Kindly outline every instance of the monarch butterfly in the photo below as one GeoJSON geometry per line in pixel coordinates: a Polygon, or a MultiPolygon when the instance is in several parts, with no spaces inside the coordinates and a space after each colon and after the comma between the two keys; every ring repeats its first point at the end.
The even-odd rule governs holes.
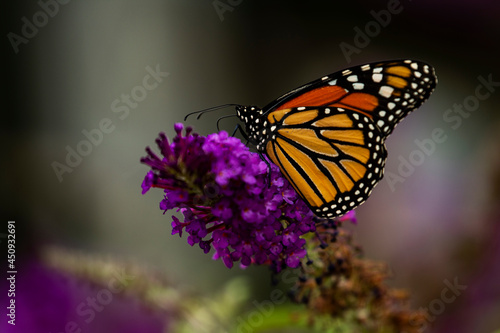
{"type": "Polygon", "coordinates": [[[435,88],[437,79],[431,66],[423,62],[411,60],[397,60],[365,64],[327,75],[288,92],[262,108],[232,104],[236,107],[236,114],[245,125],[244,136],[262,153],[266,154],[271,161],[276,164],[298,193],[317,216],[327,218],[340,216],[360,205],[367,199],[375,185],[382,179],[387,153],[384,142],[398,123],[427,99],[435,88]]]}

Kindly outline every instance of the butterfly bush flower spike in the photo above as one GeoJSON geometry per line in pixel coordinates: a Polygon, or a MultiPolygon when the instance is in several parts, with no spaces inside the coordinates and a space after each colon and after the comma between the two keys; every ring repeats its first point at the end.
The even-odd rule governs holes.
{"type": "Polygon", "coordinates": [[[183,221],[176,216],[172,216],[172,234],[187,235],[187,241],[192,247],[196,244],[206,253],[214,249],[213,259],[221,259],[229,269],[238,261],[243,268],[252,264],[263,265],[270,265],[276,272],[287,266],[294,268],[300,266],[300,260],[306,255],[305,240],[300,236],[315,230],[314,214],[300,198],[275,165],[268,166],[257,153],[253,153],[238,139],[222,131],[205,137],[194,133],[188,126],[184,131],[183,124],[175,124],[176,135],[171,142],[162,132],[156,142],[162,156],[158,156],[148,147],[146,156],[140,160],[151,168],[141,185],[143,194],[153,187],[164,189],[164,197],[159,206],[164,211],[175,209],[184,216],[183,221]]]}

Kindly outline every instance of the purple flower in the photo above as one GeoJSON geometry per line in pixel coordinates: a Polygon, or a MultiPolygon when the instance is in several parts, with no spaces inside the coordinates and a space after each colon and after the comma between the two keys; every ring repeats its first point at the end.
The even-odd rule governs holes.
{"type": "MultiPolygon", "coordinates": [[[[16,257],[19,268],[15,283],[15,295],[10,299],[15,301],[15,316],[9,316],[10,310],[7,295],[10,285],[7,279],[0,280],[0,287],[2,291],[2,319],[0,323],[0,333],[12,333],[27,332],[31,333],[66,332],[118,332],[122,333],[143,332],[153,333],[167,332],[165,325],[171,323],[176,310],[170,310],[162,317],[152,312],[137,311],[138,305],[147,306],[141,298],[137,298],[132,294],[124,293],[122,285],[113,283],[116,289],[108,287],[104,289],[84,278],[55,268],[36,258],[26,258],[16,257]],[[89,300],[103,291],[110,293],[104,309],[100,302],[92,303],[105,312],[95,311],[89,300]],[[95,316],[89,317],[90,311],[94,311],[95,316]]],[[[98,271],[109,270],[108,265],[100,267],[98,271]]],[[[77,257],[73,257],[74,265],[78,265],[77,257]]],[[[102,280],[117,282],[116,277],[109,278],[113,280],[102,280]]]]}
{"type": "Polygon", "coordinates": [[[149,171],[146,176],[142,184],[142,194],[144,194],[152,187],[154,180],[155,177],[153,171],[149,171]]]}
{"type": "MultiPolygon", "coordinates": [[[[300,259],[304,257],[306,254],[306,250],[303,248],[298,248],[297,251],[290,253],[291,254],[287,257],[286,262],[287,266],[293,268],[297,268],[300,264],[300,259]]],[[[304,241],[303,244],[305,244],[305,241],[306,240],[301,239],[304,241]]]]}
{"type": "Polygon", "coordinates": [[[196,244],[206,253],[214,249],[213,259],[221,259],[229,269],[238,261],[243,268],[252,264],[266,264],[278,271],[287,266],[297,268],[301,260],[306,254],[305,241],[301,236],[316,229],[314,215],[279,171],[278,167],[272,164],[268,166],[257,153],[253,153],[237,138],[228,136],[226,132],[215,133],[204,137],[192,132],[191,128],[186,128],[184,137],[182,124],[175,124],[174,128],[177,134],[170,143],[163,132],[156,141],[163,157],[158,157],[148,146],[146,150],[148,155],[140,160],[151,167],[142,184],[143,194],[153,187],[164,189],[165,196],[160,205],[161,210],[176,209],[184,215],[184,222],[173,216],[172,233],[181,236],[184,230],[188,234],[187,241],[192,246],[196,244]]]}
{"type": "Polygon", "coordinates": [[[184,227],[177,217],[173,216],[172,215],[173,220],[171,224],[172,226],[172,235],[176,234],[178,233],[181,238],[182,236],[182,232],[184,227]]]}
{"type": "Polygon", "coordinates": [[[231,208],[231,203],[229,199],[223,199],[216,203],[212,209],[212,214],[215,216],[224,220],[231,218],[233,214],[233,212],[231,208]]]}
{"type": "Polygon", "coordinates": [[[357,220],[354,209],[350,211],[337,219],[339,220],[337,221],[342,222],[349,221],[354,224],[357,224],[357,220]]]}

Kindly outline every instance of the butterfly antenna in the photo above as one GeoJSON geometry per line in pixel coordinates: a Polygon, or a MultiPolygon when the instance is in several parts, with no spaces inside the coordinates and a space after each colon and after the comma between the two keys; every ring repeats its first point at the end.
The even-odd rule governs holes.
{"type": "Polygon", "coordinates": [[[217,121],[217,130],[220,131],[220,128],[219,124],[222,119],[233,117],[237,117],[237,115],[235,114],[231,114],[233,115],[228,115],[220,117],[217,121]]]}
{"type": "Polygon", "coordinates": [[[239,104],[223,104],[225,105],[221,105],[205,109],[193,112],[190,113],[185,116],[184,121],[186,121],[189,116],[196,114],[198,114],[197,119],[198,119],[205,113],[221,109],[228,107],[235,106],[239,106],[239,104]]]}

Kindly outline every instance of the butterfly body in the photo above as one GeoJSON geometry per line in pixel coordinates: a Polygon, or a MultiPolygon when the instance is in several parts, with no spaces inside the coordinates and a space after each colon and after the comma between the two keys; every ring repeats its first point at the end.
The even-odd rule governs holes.
{"type": "Polygon", "coordinates": [[[248,139],[257,149],[277,165],[299,194],[317,216],[329,218],[342,215],[358,206],[366,200],[377,183],[382,177],[387,155],[385,140],[398,123],[427,99],[435,87],[437,81],[432,67],[422,62],[410,60],[366,64],[328,75],[304,85],[285,94],[261,109],[254,106],[236,106],[237,115],[244,122],[248,139]]]}

